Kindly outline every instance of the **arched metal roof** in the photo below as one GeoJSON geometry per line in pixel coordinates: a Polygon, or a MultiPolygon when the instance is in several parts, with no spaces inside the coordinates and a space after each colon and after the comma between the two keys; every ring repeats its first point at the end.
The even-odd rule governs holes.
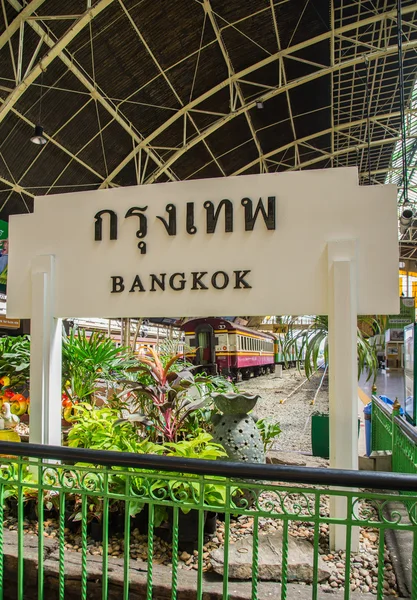
{"type": "MultiPolygon", "coordinates": [[[[397,47],[397,14],[394,0],[173,0],[1,0],[0,35],[0,218],[32,210],[34,195],[147,183],[275,171],[358,165],[362,183],[382,183],[400,168],[391,158],[400,134],[400,104],[397,47]],[[35,123],[43,125],[48,143],[40,147],[29,142],[35,123]],[[367,109],[367,80],[370,98],[369,115],[367,109]]],[[[410,101],[417,71],[417,2],[402,0],[402,24],[406,102],[410,101]]],[[[414,105],[406,104],[407,119],[416,114],[414,105]]]]}

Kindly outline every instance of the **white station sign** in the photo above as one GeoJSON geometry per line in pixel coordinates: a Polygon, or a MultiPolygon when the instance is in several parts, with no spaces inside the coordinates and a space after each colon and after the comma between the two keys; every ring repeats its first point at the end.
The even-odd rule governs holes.
{"type": "Polygon", "coordinates": [[[359,186],[356,168],[265,174],[149,185],[37,197],[33,214],[11,216],[9,229],[10,251],[8,274],[8,318],[31,318],[31,270],[34,257],[49,255],[55,256],[55,276],[53,310],[55,317],[202,316],[229,314],[251,315],[274,314],[326,314],[328,310],[328,276],[327,243],[336,240],[356,240],[358,310],[360,314],[392,314],[398,311],[398,253],[396,186],[359,186]]]}

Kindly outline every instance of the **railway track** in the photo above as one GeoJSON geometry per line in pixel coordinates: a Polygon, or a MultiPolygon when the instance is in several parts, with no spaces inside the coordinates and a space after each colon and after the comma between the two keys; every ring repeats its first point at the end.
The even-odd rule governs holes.
{"type": "Polygon", "coordinates": [[[303,381],[296,386],[286,397],[280,400],[280,404],[284,404],[288,400],[295,394],[300,391],[307,392],[315,392],[314,397],[311,403],[314,404],[321,389],[323,391],[328,391],[328,385],[327,366],[323,362],[316,370],[310,378],[305,377],[303,381]],[[321,370],[324,370],[323,374],[317,383],[317,376],[321,370]],[[308,384],[310,384],[310,387],[304,387],[308,384]]]}

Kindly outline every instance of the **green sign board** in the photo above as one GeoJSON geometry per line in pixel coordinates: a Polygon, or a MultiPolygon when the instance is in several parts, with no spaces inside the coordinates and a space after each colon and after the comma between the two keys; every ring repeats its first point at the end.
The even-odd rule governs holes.
{"type": "Polygon", "coordinates": [[[415,298],[411,297],[400,297],[400,315],[389,315],[388,318],[387,329],[401,329],[410,323],[414,323],[415,319],[415,298]]]}
{"type": "Polygon", "coordinates": [[[8,258],[8,223],[4,221],[0,220],[0,293],[6,293],[7,276],[8,258]]]}

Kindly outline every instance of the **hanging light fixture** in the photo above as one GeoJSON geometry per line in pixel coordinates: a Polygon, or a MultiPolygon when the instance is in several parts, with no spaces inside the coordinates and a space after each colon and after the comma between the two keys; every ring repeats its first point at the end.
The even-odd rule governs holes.
{"type": "Polygon", "coordinates": [[[408,202],[403,204],[403,210],[400,216],[400,229],[401,235],[405,233],[412,222],[414,214],[412,205],[408,202]]]}
{"type": "Polygon", "coordinates": [[[38,145],[42,145],[46,144],[47,140],[46,139],[43,135],[43,128],[41,125],[37,124],[35,127],[34,134],[30,139],[31,142],[38,145]]]}
{"type": "Polygon", "coordinates": [[[408,191],[407,153],[406,136],[407,134],[405,120],[405,104],[404,81],[403,55],[402,48],[402,27],[401,0],[397,0],[397,32],[398,54],[399,80],[400,104],[401,137],[402,170],[403,202],[402,211],[400,217],[400,233],[404,235],[412,223],[414,216],[414,206],[409,202],[408,191]]]}
{"type": "Polygon", "coordinates": [[[31,142],[37,145],[43,145],[47,143],[47,139],[43,136],[43,128],[41,124],[42,97],[43,93],[43,71],[42,71],[40,91],[39,108],[39,112],[38,123],[35,125],[34,134],[30,139],[31,142]]]}
{"type": "Polygon", "coordinates": [[[256,104],[256,108],[259,109],[263,109],[264,107],[264,105],[262,101],[257,101],[256,104]]]}

